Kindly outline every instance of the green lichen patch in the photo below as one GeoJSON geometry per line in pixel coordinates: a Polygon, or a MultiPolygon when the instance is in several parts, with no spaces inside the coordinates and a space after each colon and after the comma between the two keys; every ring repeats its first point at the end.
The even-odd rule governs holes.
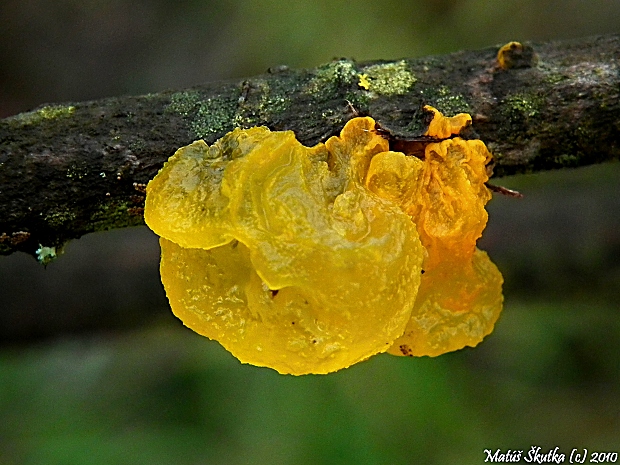
{"type": "Polygon", "coordinates": [[[518,112],[530,117],[535,116],[538,112],[538,106],[532,99],[528,98],[522,94],[518,94],[509,97],[503,102],[513,111],[518,112]]]}
{"type": "Polygon", "coordinates": [[[235,117],[236,109],[236,105],[234,102],[220,99],[213,99],[209,98],[201,102],[197,112],[190,123],[190,127],[195,137],[204,138],[229,131],[234,128],[233,122],[235,117]]]}
{"type": "Polygon", "coordinates": [[[351,86],[356,81],[357,73],[353,62],[349,60],[338,60],[318,67],[314,75],[310,80],[305,88],[305,92],[316,97],[320,95],[327,99],[338,95],[339,89],[343,86],[351,86]]]}
{"type": "Polygon", "coordinates": [[[60,207],[56,210],[49,211],[44,218],[47,223],[51,228],[58,229],[62,227],[75,220],[76,216],[75,213],[68,210],[60,207]]]}
{"type": "Polygon", "coordinates": [[[553,85],[556,85],[569,79],[570,78],[566,74],[549,72],[549,74],[548,72],[543,80],[543,82],[553,85]]]}
{"type": "Polygon", "coordinates": [[[509,96],[504,99],[501,105],[505,114],[509,119],[511,123],[517,123],[539,116],[540,111],[544,103],[544,99],[536,95],[530,95],[523,93],[517,93],[509,96]]]}
{"type": "Polygon", "coordinates": [[[289,106],[290,101],[287,97],[295,90],[286,87],[283,83],[275,80],[270,83],[271,84],[265,83],[261,97],[259,113],[262,119],[269,119],[273,115],[285,111],[289,106]]]}
{"type": "Polygon", "coordinates": [[[117,228],[143,224],[142,216],[133,215],[132,212],[135,207],[134,203],[123,201],[110,201],[112,202],[101,204],[90,216],[90,223],[93,227],[92,231],[102,231],[117,228]]]}
{"type": "Polygon", "coordinates": [[[71,116],[75,110],[74,106],[53,105],[49,106],[45,106],[37,110],[19,114],[14,117],[17,121],[23,125],[30,125],[40,123],[41,121],[67,117],[71,116]]]}
{"type": "Polygon", "coordinates": [[[257,79],[248,84],[252,90],[250,99],[245,97],[243,89],[241,96],[238,100],[238,107],[235,114],[233,124],[236,127],[249,127],[261,124],[264,121],[273,120],[275,115],[279,114],[287,110],[290,104],[290,99],[287,97],[294,91],[289,82],[284,82],[276,80],[271,80],[257,79]]]}
{"type": "Polygon", "coordinates": [[[193,113],[200,102],[200,94],[196,91],[183,91],[172,94],[169,104],[164,111],[178,114],[186,117],[193,113]]]}
{"type": "Polygon", "coordinates": [[[425,99],[428,99],[428,103],[438,109],[439,111],[448,116],[453,116],[460,113],[471,113],[472,110],[470,106],[463,95],[455,92],[446,86],[441,86],[437,89],[425,89],[424,93],[425,99]]]}
{"type": "MultiPolygon", "coordinates": [[[[135,138],[135,139],[130,141],[128,146],[132,152],[137,153],[144,151],[146,147],[146,143],[145,143],[144,139],[139,138],[135,138]]],[[[103,177],[105,177],[105,173],[103,173],[103,177]]]]}
{"type": "Polygon", "coordinates": [[[171,96],[170,104],[166,107],[165,111],[174,113],[188,119],[189,128],[194,138],[207,138],[216,134],[228,131],[233,129],[233,124],[236,108],[235,102],[229,99],[221,98],[209,98],[203,99],[198,91],[185,91],[176,93],[171,96]]]}
{"type": "Polygon", "coordinates": [[[60,117],[70,116],[75,110],[75,106],[46,106],[37,111],[41,118],[48,119],[52,119],[60,117]]]}
{"type": "Polygon", "coordinates": [[[410,70],[406,60],[402,60],[394,63],[377,64],[369,66],[363,69],[360,76],[364,76],[364,87],[368,90],[379,94],[388,96],[405,94],[417,80],[415,76],[410,70]]]}

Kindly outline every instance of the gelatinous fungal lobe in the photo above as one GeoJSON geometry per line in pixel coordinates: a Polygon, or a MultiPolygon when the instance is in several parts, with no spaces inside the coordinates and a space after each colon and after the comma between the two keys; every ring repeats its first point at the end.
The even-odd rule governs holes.
{"type": "Polygon", "coordinates": [[[486,148],[480,141],[466,141],[456,138],[428,145],[425,152],[424,170],[420,188],[420,196],[416,205],[410,206],[407,210],[416,224],[423,243],[431,256],[441,260],[452,254],[464,258],[471,258],[477,241],[486,225],[488,217],[484,206],[492,196],[484,184],[487,179],[485,164],[486,148]]]}
{"type": "Polygon", "coordinates": [[[435,115],[425,135],[444,140],[426,143],[423,160],[391,152],[383,153],[373,158],[367,175],[366,184],[370,190],[397,203],[411,217],[417,228],[429,256],[424,265],[428,268],[447,257],[469,259],[474,252],[476,242],[486,225],[488,217],[484,207],[492,195],[485,185],[488,178],[486,167],[492,157],[481,140],[464,140],[459,137],[447,138],[457,134],[472,122],[470,116],[462,114],[447,119],[433,108],[426,106],[435,115]]]}
{"type": "Polygon", "coordinates": [[[491,196],[484,185],[487,178],[485,166],[490,156],[483,143],[454,137],[471,121],[467,114],[445,119],[436,109],[428,107],[433,116],[427,135],[436,142],[425,144],[423,160],[390,150],[388,141],[379,134],[372,118],[354,118],[345,125],[341,134],[313,147],[303,147],[290,131],[272,132],[265,128],[236,129],[209,147],[201,140],[178,150],[147,188],[145,221],[162,239],[161,275],[173,312],[190,328],[220,343],[243,362],[272,368],[282,373],[300,374],[333,372],[386,350],[399,355],[435,355],[477,343],[490,332],[501,308],[501,275],[485,254],[474,247],[487,221],[484,205],[491,196]]]}
{"type": "MultiPolygon", "coordinates": [[[[484,183],[489,179],[485,167],[492,157],[484,144],[478,140],[463,140],[458,136],[425,145],[423,160],[392,153],[382,153],[372,159],[367,178],[367,185],[370,190],[399,204],[416,225],[426,251],[420,289],[405,333],[394,344],[388,352],[399,355],[437,355],[479,343],[492,330],[502,308],[502,276],[485,253],[475,248],[476,243],[486,225],[488,217],[484,206],[492,196],[484,183]]],[[[435,108],[426,107],[435,114],[426,135],[441,139],[458,134],[471,121],[467,114],[445,119],[435,108]]]]}
{"type": "Polygon", "coordinates": [[[497,64],[501,70],[506,70],[516,68],[528,68],[536,65],[538,61],[538,57],[533,48],[529,45],[524,45],[518,42],[512,41],[503,46],[498,50],[497,59],[497,64]]]}
{"type": "Polygon", "coordinates": [[[427,105],[423,108],[428,112],[432,114],[432,118],[424,135],[439,139],[447,139],[454,135],[459,135],[462,130],[471,125],[472,119],[469,114],[461,113],[451,117],[445,117],[438,110],[433,107],[427,105]]]}
{"type": "Polygon", "coordinates": [[[435,356],[461,349],[467,346],[476,346],[486,336],[492,332],[495,323],[499,317],[503,305],[502,287],[503,277],[484,251],[476,249],[471,259],[456,261],[446,260],[423,274],[419,292],[409,321],[403,335],[396,340],[387,352],[395,355],[418,356],[435,356]]]}
{"type": "Polygon", "coordinates": [[[305,147],[296,141],[292,132],[271,132],[264,128],[235,130],[210,147],[200,141],[180,150],[172,157],[148,187],[145,218],[150,227],[162,237],[161,276],[174,313],[190,328],[219,342],[243,362],[274,368],[283,374],[326,373],[343,368],[386,350],[404,331],[419,287],[423,252],[415,226],[398,206],[369,192],[363,185],[363,175],[372,157],[387,148],[387,142],[370,130],[375,124],[370,118],[359,118],[349,122],[340,135],[314,147],[305,147]]]}

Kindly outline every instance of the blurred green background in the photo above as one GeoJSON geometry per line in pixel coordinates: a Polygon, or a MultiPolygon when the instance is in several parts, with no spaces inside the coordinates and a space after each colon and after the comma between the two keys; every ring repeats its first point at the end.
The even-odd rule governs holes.
{"type": "MultiPolygon", "coordinates": [[[[0,258],[0,464],[483,464],[486,449],[560,448],[567,454],[574,448],[620,452],[620,164],[615,164],[495,180],[525,193],[524,200],[497,197],[489,204],[490,222],[481,243],[505,275],[505,308],[494,332],[480,346],[435,358],[408,359],[382,355],[330,376],[284,377],[270,370],[240,364],[222,348],[184,328],[170,312],[158,278],[158,239],[144,227],[89,235],[68,245],[64,255],[45,269],[23,254],[0,258]]],[[[73,101],[186,87],[207,81],[260,74],[272,66],[313,67],[339,56],[363,60],[421,56],[500,44],[513,40],[543,41],[619,31],[620,1],[482,1],[448,0],[363,2],[358,0],[256,1],[1,0],[0,7],[0,118],[49,102],[73,101]]]]}

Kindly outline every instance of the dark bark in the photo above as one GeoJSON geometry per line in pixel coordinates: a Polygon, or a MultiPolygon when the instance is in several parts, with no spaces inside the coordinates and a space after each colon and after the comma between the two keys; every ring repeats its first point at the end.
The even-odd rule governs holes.
{"type": "Polygon", "coordinates": [[[274,69],[270,73],[245,80],[210,83],[187,90],[42,107],[37,110],[0,120],[0,255],[22,250],[44,262],[67,241],[93,231],[141,224],[145,185],[174,151],[200,137],[210,143],[237,126],[265,125],[274,130],[293,129],[301,142],[310,146],[338,132],[356,112],[374,117],[383,127],[400,136],[418,136],[424,132],[423,105],[430,104],[448,115],[465,111],[473,116],[473,135],[481,138],[495,155],[494,176],[586,165],[620,158],[620,34],[563,42],[529,44],[506,51],[503,68],[497,62],[498,47],[438,56],[387,62],[358,63],[343,59],[309,70],[274,69]]]}

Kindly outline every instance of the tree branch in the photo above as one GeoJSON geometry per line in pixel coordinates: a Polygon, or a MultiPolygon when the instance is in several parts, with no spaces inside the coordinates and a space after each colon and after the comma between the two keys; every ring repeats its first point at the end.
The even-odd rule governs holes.
{"type": "Polygon", "coordinates": [[[49,106],[0,120],[0,255],[22,250],[45,262],[67,241],[93,231],[143,224],[144,186],[177,148],[203,137],[209,144],[235,127],[265,125],[274,130],[293,130],[301,142],[310,146],[338,132],[356,112],[373,116],[383,127],[400,136],[419,136],[424,130],[422,106],[429,104],[449,115],[465,111],[473,116],[473,129],[495,155],[495,176],[590,164],[620,158],[620,34],[572,41],[519,45],[505,50],[501,66],[497,59],[498,47],[423,58],[363,63],[342,59],[312,69],[292,70],[282,67],[246,80],[215,82],[187,90],[49,106]]]}

